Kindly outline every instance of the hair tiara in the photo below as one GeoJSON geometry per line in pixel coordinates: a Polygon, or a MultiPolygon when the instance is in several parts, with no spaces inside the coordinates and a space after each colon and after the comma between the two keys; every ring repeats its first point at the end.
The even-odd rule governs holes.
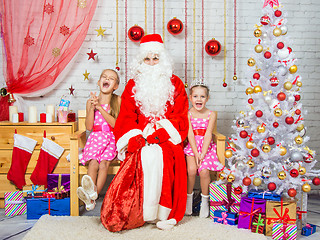
{"type": "Polygon", "coordinates": [[[201,86],[209,88],[208,87],[208,86],[205,80],[201,78],[199,79],[195,79],[191,82],[190,89],[194,87],[195,86],[201,86]]]}

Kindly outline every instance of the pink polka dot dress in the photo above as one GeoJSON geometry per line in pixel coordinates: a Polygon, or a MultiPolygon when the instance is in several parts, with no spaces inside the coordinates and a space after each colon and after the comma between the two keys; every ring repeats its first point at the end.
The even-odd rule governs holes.
{"type": "MultiPolygon", "coordinates": [[[[221,171],[223,167],[223,165],[219,162],[216,151],[216,144],[215,144],[212,139],[208,149],[208,150],[198,170],[199,174],[201,170],[206,169],[213,171],[221,171]]],[[[209,118],[212,112],[211,110],[207,118],[203,119],[204,118],[193,118],[190,112],[189,113],[191,118],[190,118],[193,130],[198,130],[200,133],[202,129],[204,133],[208,126],[209,122],[209,118]]],[[[204,134],[198,135],[197,136],[195,132],[195,138],[198,152],[201,153],[202,147],[203,146],[204,134]]],[[[188,143],[188,144],[184,149],[184,153],[189,156],[194,156],[190,143],[188,143]]]]}
{"type": "MultiPolygon", "coordinates": [[[[98,161],[99,163],[103,160],[111,161],[116,157],[117,153],[116,148],[115,137],[112,131],[111,127],[106,121],[101,114],[97,109],[94,114],[94,125],[93,130],[89,136],[87,140],[86,144],[84,148],[82,157],[80,161],[84,166],[88,160],[94,159],[98,161]]],[[[108,104],[102,104],[103,109],[109,112],[110,108],[108,104]]]]}

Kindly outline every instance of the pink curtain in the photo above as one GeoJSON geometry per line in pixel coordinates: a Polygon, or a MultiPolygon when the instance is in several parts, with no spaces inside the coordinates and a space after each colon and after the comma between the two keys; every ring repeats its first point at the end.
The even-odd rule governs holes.
{"type": "MultiPolygon", "coordinates": [[[[8,92],[24,96],[30,95],[35,96],[34,93],[39,96],[45,94],[50,87],[57,84],[56,80],[58,76],[70,61],[79,49],[83,42],[86,35],[97,4],[97,0],[27,0],[2,0],[0,4],[1,24],[1,32],[3,40],[4,74],[8,92]]],[[[0,113],[0,120],[8,119],[8,116],[4,116],[0,113]]],[[[3,106],[4,101],[0,101],[2,105],[0,111],[9,106],[3,106]]]]}

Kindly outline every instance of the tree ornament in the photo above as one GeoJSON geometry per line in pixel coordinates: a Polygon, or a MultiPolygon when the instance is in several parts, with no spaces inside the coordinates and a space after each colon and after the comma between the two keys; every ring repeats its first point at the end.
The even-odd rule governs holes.
{"type": "Polygon", "coordinates": [[[260,133],[264,133],[265,131],[265,127],[261,125],[260,124],[257,128],[257,131],[260,133]]]}
{"type": "Polygon", "coordinates": [[[87,71],[86,69],[84,75],[83,73],[84,77],[84,80],[89,80],[89,74],[91,74],[87,72],[87,71]]]}
{"type": "Polygon", "coordinates": [[[287,100],[289,103],[293,103],[295,101],[295,97],[291,95],[289,96],[288,96],[287,100]]]}
{"type": "Polygon", "coordinates": [[[116,68],[117,71],[120,71],[120,67],[118,65],[116,68]]]}
{"type": "Polygon", "coordinates": [[[219,173],[219,178],[220,180],[224,180],[226,178],[226,174],[222,171],[220,172],[219,173]]]}
{"type": "Polygon", "coordinates": [[[285,120],[285,122],[289,125],[293,124],[294,122],[294,118],[292,117],[286,117],[285,120]]]}
{"type": "Polygon", "coordinates": [[[304,129],[304,125],[303,124],[299,124],[301,125],[298,125],[296,129],[298,130],[296,131],[300,131],[299,132],[303,130],[304,129]]]}
{"type": "Polygon", "coordinates": [[[280,147],[280,155],[283,156],[287,153],[287,151],[285,147],[281,146],[280,147]]]}
{"type": "Polygon", "coordinates": [[[248,95],[253,93],[255,91],[253,89],[249,87],[249,88],[246,89],[246,94],[248,95]]]}
{"type": "Polygon", "coordinates": [[[253,181],[253,185],[258,186],[260,186],[262,182],[261,178],[254,178],[253,181]]]}
{"type": "Polygon", "coordinates": [[[298,87],[302,87],[302,82],[301,81],[297,81],[296,84],[298,87]]]}
{"type": "Polygon", "coordinates": [[[283,49],[284,47],[284,43],[282,42],[278,42],[277,45],[278,50],[279,49],[283,49]]]}
{"type": "Polygon", "coordinates": [[[283,66],[279,66],[278,68],[278,72],[281,76],[285,76],[286,75],[288,71],[287,68],[286,68],[283,66]]]}
{"type": "Polygon", "coordinates": [[[268,185],[269,192],[270,191],[274,191],[276,188],[276,184],[274,182],[270,182],[268,185]]]}
{"type": "Polygon", "coordinates": [[[275,141],[274,137],[268,137],[267,140],[268,144],[272,145],[276,142],[275,141]]]}
{"type": "Polygon", "coordinates": [[[281,171],[278,173],[278,177],[280,180],[284,180],[286,178],[286,174],[285,171],[281,171]]]}
{"type": "Polygon", "coordinates": [[[255,46],[255,50],[257,53],[261,53],[263,50],[263,46],[259,44],[255,46]]]}
{"type": "Polygon", "coordinates": [[[302,191],[306,192],[310,192],[311,190],[311,186],[307,183],[306,183],[302,185],[302,191]]]}
{"type": "Polygon", "coordinates": [[[274,13],[274,14],[276,17],[280,17],[282,14],[283,13],[279,10],[276,10],[274,13]]]}
{"type": "Polygon", "coordinates": [[[249,104],[251,104],[255,101],[251,98],[249,98],[248,101],[249,104]]]}
{"type": "Polygon", "coordinates": [[[292,87],[292,83],[288,81],[284,83],[284,87],[286,90],[290,90],[292,87]]]}
{"type": "Polygon", "coordinates": [[[279,83],[279,79],[277,77],[273,77],[270,79],[271,85],[272,87],[276,87],[279,83]]]}
{"type": "Polygon", "coordinates": [[[283,48],[279,50],[278,49],[277,55],[278,55],[280,59],[284,59],[288,57],[289,55],[290,54],[288,49],[287,48],[283,48]]]}
{"type": "Polygon", "coordinates": [[[290,176],[294,178],[298,177],[299,175],[299,171],[296,169],[291,169],[290,172],[290,176]]]}
{"type": "Polygon", "coordinates": [[[87,53],[89,57],[88,56],[88,60],[93,59],[95,62],[95,55],[97,55],[97,53],[94,53],[92,49],[91,48],[91,52],[89,53],[87,53]]]}
{"type": "Polygon", "coordinates": [[[253,143],[252,141],[247,141],[246,143],[246,147],[249,149],[253,149],[254,148],[253,143]]]}
{"type": "Polygon", "coordinates": [[[251,179],[249,177],[245,177],[242,182],[244,184],[242,185],[249,186],[251,183],[251,179]]]}
{"type": "Polygon", "coordinates": [[[224,82],[223,85],[223,87],[227,87],[227,83],[224,82]]]}
{"type": "Polygon", "coordinates": [[[303,159],[303,156],[301,152],[297,150],[293,150],[290,154],[290,160],[295,162],[300,161],[304,160],[303,159]]]}
{"type": "Polygon", "coordinates": [[[296,65],[292,65],[289,69],[289,71],[292,75],[293,74],[297,72],[297,66],[296,65]]]}
{"type": "Polygon", "coordinates": [[[264,54],[264,56],[266,59],[270,59],[272,55],[271,54],[269,51],[266,51],[264,54]]]}
{"type": "Polygon", "coordinates": [[[303,138],[302,137],[298,135],[299,136],[295,137],[295,142],[298,144],[302,144],[303,142],[303,138]]]}
{"type": "Polygon", "coordinates": [[[257,110],[259,111],[255,111],[257,112],[255,113],[257,117],[262,117],[263,116],[263,112],[261,110],[257,110]]]}
{"type": "Polygon", "coordinates": [[[224,154],[226,158],[228,158],[232,157],[233,154],[231,150],[226,150],[224,154]]]}
{"type": "Polygon", "coordinates": [[[300,175],[304,175],[306,172],[306,168],[301,166],[298,168],[298,170],[300,175]]]}
{"type": "Polygon", "coordinates": [[[288,47],[289,53],[291,53],[292,52],[292,48],[290,47],[288,47]]]}
{"type": "Polygon", "coordinates": [[[320,179],[318,177],[314,177],[312,181],[313,184],[316,185],[320,185],[320,179]]]}
{"type": "Polygon", "coordinates": [[[286,94],[282,92],[281,92],[277,95],[277,99],[280,101],[284,101],[286,98],[286,94]]]}
{"type": "Polygon", "coordinates": [[[308,156],[303,158],[305,163],[310,163],[314,160],[312,155],[310,154],[308,154],[308,156]]]}
{"type": "Polygon", "coordinates": [[[267,153],[271,151],[271,149],[270,145],[266,144],[265,143],[262,147],[263,152],[267,153]]]}
{"type": "Polygon", "coordinates": [[[286,167],[287,168],[291,168],[293,164],[292,163],[289,158],[288,158],[283,161],[283,162],[286,167]]]}
{"type": "Polygon", "coordinates": [[[235,188],[234,189],[235,194],[240,195],[242,192],[243,191],[241,186],[239,186],[235,188]]]}
{"type": "Polygon", "coordinates": [[[230,142],[230,147],[235,148],[236,148],[236,146],[234,142],[230,142]]]}
{"type": "Polygon", "coordinates": [[[261,24],[264,25],[268,25],[270,22],[270,17],[266,15],[264,17],[263,15],[260,19],[261,24]]]}
{"type": "Polygon", "coordinates": [[[280,28],[283,36],[284,35],[286,34],[288,30],[287,26],[282,25],[280,28]]]}
{"type": "Polygon", "coordinates": [[[248,135],[247,131],[243,130],[242,130],[239,135],[240,135],[241,138],[246,138],[248,135]]]}
{"type": "Polygon", "coordinates": [[[300,115],[301,114],[301,110],[300,109],[296,109],[295,112],[296,115],[300,115]]]}
{"type": "Polygon", "coordinates": [[[287,193],[289,193],[287,194],[291,197],[295,197],[297,193],[297,192],[294,188],[290,188],[287,193]]]}
{"type": "Polygon", "coordinates": [[[205,46],[205,50],[207,53],[207,54],[211,56],[215,56],[219,54],[221,50],[221,46],[220,42],[216,40],[213,37],[213,39],[208,41],[205,46]]]}
{"type": "Polygon", "coordinates": [[[260,37],[262,35],[262,31],[259,29],[255,29],[254,32],[254,36],[256,37],[260,37]]]}
{"type": "Polygon", "coordinates": [[[274,27],[273,34],[273,35],[277,37],[281,35],[282,33],[281,29],[277,27],[275,29],[274,27]]]}
{"type": "Polygon", "coordinates": [[[256,165],[255,164],[253,160],[249,160],[245,163],[251,168],[252,168],[256,165]]]}
{"type": "Polygon", "coordinates": [[[258,157],[259,155],[260,154],[258,149],[255,148],[251,150],[251,155],[254,157],[258,157]]]}
{"type": "Polygon", "coordinates": [[[260,78],[260,74],[258,73],[254,73],[253,75],[253,79],[259,80],[260,78]]]}
{"type": "Polygon", "coordinates": [[[245,121],[242,119],[238,119],[236,122],[236,126],[239,127],[243,127],[245,125],[245,121]]]}
{"type": "Polygon", "coordinates": [[[274,111],[274,115],[277,117],[283,116],[282,115],[282,110],[280,108],[276,108],[274,111]]]}
{"type": "Polygon", "coordinates": [[[262,88],[258,85],[256,86],[255,86],[253,90],[254,90],[254,93],[257,93],[262,92],[262,88]]]}
{"type": "Polygon", "coordinates": [[[261,171],[263,177],[268,178],[271,176],[271,169],[268,167],[263,167],[261,171]]]}
{"type": "Polygon", "coordinates": [[[169,33],[173,35],[177,35],[181,33],[183,30],[183,25],[182,21],[174,17],[174,18],[169,21],[167,25],[167,29],[169,33]]]}
{"type": "Polygon", "coordinates": [[[97,30],[98,35],[96,36],[104,36],[104,31],[105,33],[106,29],[102,29],[101,24],[99,28],[100,29],[95,29],[96,32],[97,30]]]}
{"type": "Polygon", "coordinates": [[[269,104],[271,103],[272,99],[270,95],[266,95],[265,97],[265,101],[269,104]]]}
{"type": "Polygon", "coordinates": [[[144,36],[144,32],[143,28],[137,25],[135,25],[131,27],[128,31],[128,36],[131,41],[135,42],[139,42],[142,38],[144,36]]]}
{"type": "Polygon", "coordinates": [[[233,77],[234,82],[235,81],[237,80],[237,76],[235,74],[233,77]]]}
{"type": "Polygon", "coordinates": [[[276,128],[280,125],[279,124],[278,122],[274,122],[273,125],[274,128],[276,128]]]}
{"type": "Polygon", "coordinates": [[[235,176],[233,174],[229,174],[227,177],[227,181],[231,183],[235,181],[235,176]]]}
{"type": "Polygon", "coordinates": [[[255,61],[253,58],[249,58],[247,62],[248,65],[252,67],[253,66],[254,66],[256,62],[255,61]]]}

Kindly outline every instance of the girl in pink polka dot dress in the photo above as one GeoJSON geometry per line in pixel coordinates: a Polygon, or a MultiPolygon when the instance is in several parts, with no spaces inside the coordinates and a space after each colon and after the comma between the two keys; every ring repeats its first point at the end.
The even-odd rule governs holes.
{"type": "Polygon", "coordinates": [[[121,98],[113,92],[119,87],[119,77],[116,71],[110,69],[106,69],[102,73],[98,82],[100,92],[98,96],[94,93],[90,92],[90,97],[87,102],[86,111],[86,120],[85,122],[87,130],[92,131],[88,138],[84,148],[82,157],[79,161],[84,165],[88,165],[88,170],[87,175],[84,175],[81,182],[82,187],[78,187],[77,192],[78,197],[86,204],[86,209],[90,210],[94,209],[96,200],[106,181],[108,169],[111,161],[114,160],[117,154],[114,134],[113,133],[113,128],[120,109],[121,98]]]}
{"type": "Polygon", "coordinates": [[[201,81],[197,81],[197,83],[191,86],[189,96],[192,106],[189,112],[189,123],[188,144],[183,151],[186,155],[188,176],[186,215],[191,215],[192,211],[193,189],[197,172],[200,176],[201,194],[202,197],[199,217],[204,218],[209,217],[209,197],[210,171],[222,171],[223,165],[219,162],[216,151],[216,145],[211,138],[215,123],[215,113],[205,107],[209,97],[209,89],[201,81]]]}

